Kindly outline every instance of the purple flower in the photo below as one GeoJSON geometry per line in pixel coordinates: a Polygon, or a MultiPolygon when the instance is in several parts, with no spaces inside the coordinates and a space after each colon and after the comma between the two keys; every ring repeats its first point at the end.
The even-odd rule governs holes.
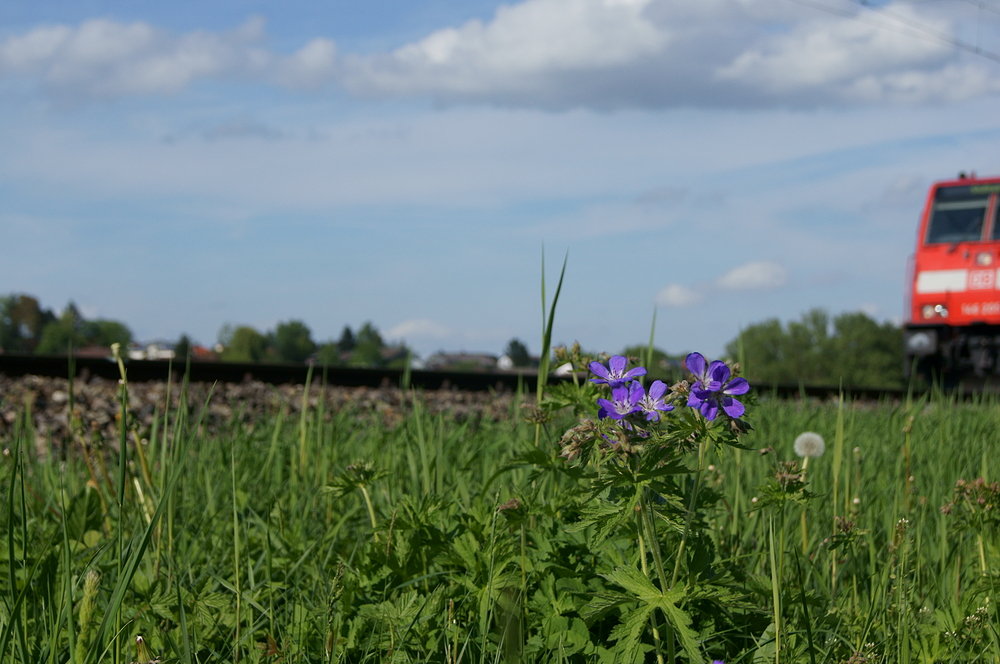
{"type": "Polygon", "coordinates": [[[712,421],[718,416],[720,408],[730,417],[739,418],[745,411],[743,404],[732,396],[749,392],[749,384],[743,377],[730,380],[731,372],[728,366],[720,361],[714,361],[706,366],[705,358],[698,353],[691,353],[686,360],[686,364],[697,380],[692,386],[687,405],[698,409],[707,420],[712,421]]]}
{"type": "Polygon", "coordinates": [[[643,393],[637,404],[641,412],[645,413],[647,421],[659,421],[660,416],[658,411],[668,412],[675,408],[671,405],[664,403],[664,399],[667,389],[666,385],[663,381],[655,380],[650,387],[648,393],[645,392],[640,384],[639,389],[643,393]]]}
{"type": "Polygon", "coordinates": [[[591,379],[591,382],[599,384],[606,383],[613,389],[621,386],[633,378],[646,374],[646,369],[642,367],[636,367],[626,372],[627,360],[624,356],[617,355],[610,358],[607,368],[598,361],[591,362],[590,369],[599,378],[591,379]]]}
{"type": "Polygon", "coordinates": [[[600,407],[598,413],[600,419],[610,417],[616,420],[621,420],[635,412],[640,412],[639,402],[645,394],[641,385],[637,382],[632,382],[629,386],[622,385],[612,388],[612,400],[600,398],[596,401],[600,407]]]}
{"type": "Polygon", "coordinates": [[[711,391],[718,391],[722,385],[713,379],[713,371],[724,364],[720,361],[713,361],[710,365],[700,353],[695,352],[688,355],[685,361],[686,366],[696,379],[692,389],[705,389],[711,391]]]}

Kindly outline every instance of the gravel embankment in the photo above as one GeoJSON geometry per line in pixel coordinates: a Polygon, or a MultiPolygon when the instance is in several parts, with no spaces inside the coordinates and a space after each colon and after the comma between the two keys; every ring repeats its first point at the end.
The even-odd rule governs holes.
{"type": "MultiPolygon", "coordinates": [[[[7,443],[19,419],[30,413],[36,436],[35,444],[40,452],[49,448],[49,439],[57,448],[68,438],[70,416],[68,379],[31,376],[9,378],[0,373],[0,441],[7,443]]],[[[284,409],[290,421],[296,421],[302,407],[304,386],[300,385],[271,385],[256,381],[215,385],[204,421],[210,431],[235,419],[249,423],[265,417],[270,417],[284,409]]],[[[325,391],[326,409],[331,412],[347,409],[361,417],[373,417],[392,427],[399,424],[413,408],[413,396],[396,387],[386,386],[379,388],[326,386],[325,391]]],[[[75,408],[85,431],[98,435],[113,446],[117,446],[118,382],[92,377],[73,381],[75,408]]],[[[514,397],[512,393],[497,394],[442,390],[423,393],[418,397],[430,413],[444,413],[461,421],[469,418],[499,420],[510,418],[514,397]]],[[[129,384],[129,404],[133,422],[138,424],[140,435],[145,435],[156,414],[164,412],[168,386],[165,381],[129,384]]],[[[191,383],[188,401],[195,417],[208,397],[211,384],[191,383]]],[[[309,393],[309,406],[315,409],[321,399],[322,387],[314,384],[309,393]]],[[[176,382],[170,385],[171,410],[179,405],[180,385],[176,382]]]]}

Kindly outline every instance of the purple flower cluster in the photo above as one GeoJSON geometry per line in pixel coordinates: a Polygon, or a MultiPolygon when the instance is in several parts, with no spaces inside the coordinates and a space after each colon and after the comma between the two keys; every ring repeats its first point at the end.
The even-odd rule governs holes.
{"type": "Polygon", "coordinates": [[[692,385],[687,405],[698,409],[707,420],[712,421],[717,417],[720,408],[732,418],[739,418],[745,411],[743,404],[732,396],[746,394],[749,390],[749,383],[741,377],[730,380],[731,371],[725,363],[717,360],[710,363],[699,353],[690,353],[685,362],[687,367],[696,378],[696,382],[692,385]]]}
{"type": "Polygon", "coordinates": [[[596,361],[590,364],[590,369],[598,378],[591,379],[593,383],[608,384],[611,388],[612,399],[598,398],[599,409],[598,416],[602,419],[608,417],[619,421],[634,413],[645,413],[647,421],[658,421],[660,417],[659,413],[673,411],[673,406],[663,402],[667,392],[667,385],[658,379],[650,385],[648,394],[642,384],[633,379],[646,374],[646,368],[638,367],[626,371],[627,361],[625,357],[616,355],[609,359],[608,368],[596,361]]]}
{"type": "MultiPolygon", "coordinates": [[[[643,385],[635,379],[647,373],[645,368],[639,366],[627,371],[627,358],[617,355],[610,358],[607,366],[595,361],[590,364],[590,369],[597,377],[590,380],[597,384],[607,384],[611,389],[611,399],[599,398],[597,402],[599,406],[598,417],[622,420],[631,415],[642,413],[647,421],[660,421],[660,413],[672,411],[675,407],[665,402],[668,389],[666,384],[659,380],[654,381],[647,392],[643,385]]],[[[731,370],[724,362],[714,361],[710,363],[699,353],[690,353],[685,362],[687,367],[695,377],[696,381],[691,387],[687,405],[697,409],[709,421],[715,420],[721,410],[734,419],[740,417],[745,411],[743,404],[733,397],[747,393],[750,386],[744,378],[731,378],[731,370]]]]}

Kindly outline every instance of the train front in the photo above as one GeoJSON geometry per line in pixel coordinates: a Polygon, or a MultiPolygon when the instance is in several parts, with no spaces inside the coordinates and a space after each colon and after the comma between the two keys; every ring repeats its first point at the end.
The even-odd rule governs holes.
{"type": "Polygon", "coordinates": [[[913,259],[909,285],[909,303],[904,331],[907,375],[913,366],[923,376],[951,385],[974,376],[982,378],[1000,374],[1000,363],[997,359],[1000,348],[1000,221],[997,217],[1000,194],[1000,178],[981,179],[960,177],[956,180],[935,183],[931,188],[920,223],[916,253],[913,259]]]}

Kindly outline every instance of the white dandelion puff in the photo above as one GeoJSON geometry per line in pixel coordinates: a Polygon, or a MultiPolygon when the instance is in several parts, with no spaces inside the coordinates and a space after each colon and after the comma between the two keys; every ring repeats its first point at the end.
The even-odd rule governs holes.
{"type": "Polygon", "coordinates": [[[821,456],[825,450],[825,442],[822,436],[814,432],[803,432],[794,440],[794,451],[798,456],[808,458],[821,456]]]}

